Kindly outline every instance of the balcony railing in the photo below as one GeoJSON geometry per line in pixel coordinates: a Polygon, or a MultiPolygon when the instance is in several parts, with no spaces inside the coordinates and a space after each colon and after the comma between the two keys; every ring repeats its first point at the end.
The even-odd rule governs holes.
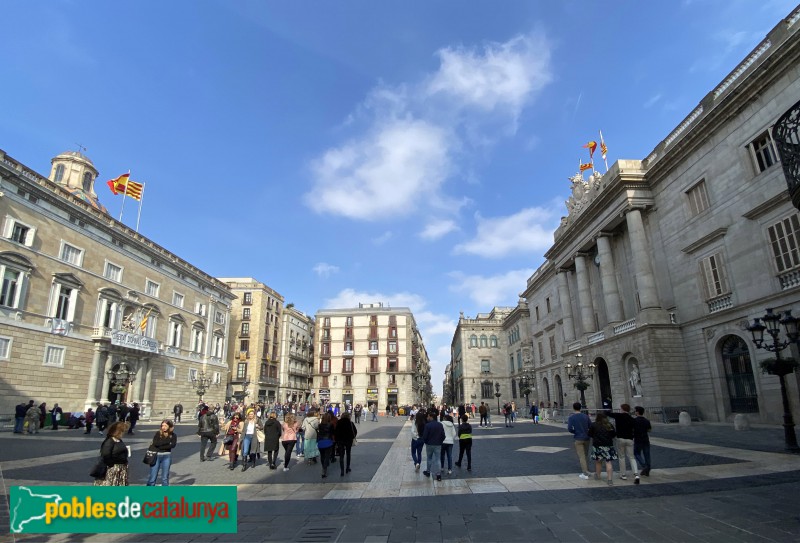
{"type": "Polygon", "coordinates": [[[377,349],[371,349],[367,351],[367,354],[371,356],[375,356],[379,355],[379,350],[377,349]]]}
{"type": "Polygon", "coordinates": [[[618,335],[627,332],[636,328],[636,320],[637,319],[633,318],[620,324],[613,327],[613,331],[615,335],[618,335]]]}
{"type": "Polygon", "coordinates": [[[343,350],[342,352],[342,356],[354,356],[355,354],[354,350],[343,350]]]}
{"type": "Polygon", "coordinates": [[[605,336],[604,331],[600,331],[593,334],[589,335],[587,339],[587,343],[590,344],[596,343],[604,340],[605,336]]]}
{"type": "Polygon", "coordinates": [[[709,313],[713,313],[727,309],[733,307],[732,299],[732,295],[730,294],[708,301],[709,313]]]}

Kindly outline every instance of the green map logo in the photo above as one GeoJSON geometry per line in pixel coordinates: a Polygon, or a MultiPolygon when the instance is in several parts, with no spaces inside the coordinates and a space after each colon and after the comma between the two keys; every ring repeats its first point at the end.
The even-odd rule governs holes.
{"type": "Polygon", "coordinates": [[[15,533],[237,533],[237,486],[148,487],[17,486],[10,489],[9,507],[10,513],[10,532],[15,533]]]}

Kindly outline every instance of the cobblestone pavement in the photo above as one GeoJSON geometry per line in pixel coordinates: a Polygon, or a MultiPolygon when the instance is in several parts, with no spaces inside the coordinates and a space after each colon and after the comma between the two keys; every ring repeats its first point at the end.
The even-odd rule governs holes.
{"type": "MultiPolygon", "coordinates": [[[[178,425],[179,441],[172,467],[171,484],[239,485],[238,534],[126,535],[100,534],[31,535],[17,536],[16,541],[122,541],[317,541],[321,542],[514,541],[800,541],[800,517],[796,497],[800,479],[800,456],[783,453],[783,427],[760,427],[736,433],[731,424],[654,425],[652,440],[653,472],[638,485],[615,478],[612,488],[605,481],[581,480],[572,440],[562,424],[533,424],[527,419],[511,427],[474,428],[473,471],[456,468],[439,483],[415,471],[410,459],[410,432],[404,418],[381,418],[377,423],[361,422],[358,446],[353,449],[352,473],[340,478],[338,463],[331,466],[328,479],[322,479],[320,465],[307,465],[293,456],[289,471],[271,470],[263,464],[246,472],[226,470],[224,458],[200,464],[198,440],[192,422],[178,425]]],[[[4,503],[0,504],[0,541],[8,540],[8,487],[16,485],[89,484],[88,474],[102,439],[73,430],[45,431],[37,437],[0,433],[0,463],[4,503]]],[[[126,442],[132,445],[131,484],[144,484],[147,468],[139,461],[156,425],[146,425],[126,442]]]]}

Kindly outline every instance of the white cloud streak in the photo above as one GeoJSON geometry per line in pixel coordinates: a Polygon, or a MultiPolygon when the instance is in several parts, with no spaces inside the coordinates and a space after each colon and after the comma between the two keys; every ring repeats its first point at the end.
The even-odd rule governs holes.
{"type": "Polygon", "coordinates": [[[461,272],[453,272],[449,275],[457,282],[449,288],[456,293],[465,294],[479,306],[486,311],[495,306],[516,306],[520,292],[524,289],[527,279],[534,273],[534,269],[511,270],[505,273],[490,276],[476,275],[468,275],[461,272]]]}
{"type": "Polygon", "coordinates": [[[318,276],[322,278],[326,278],[335,273],[339,272],[340,268],[337,266],[325,263],[319,263],[314,266],[313,270],[318,276]]]}
{"type": "Polygon", "coordinates": [[[419,237],[428,241],[433,241],[441,238],[446,235],[459,229],[457,224],[452,220],[435,220],[427,224],[423,230],[419,233],[419,237]]]}
{"type": "Polygon", "coordinates": [[[484,218],[476,213],[477,233],[473,239],[458,245],[454,249],[454,254],[471,254],[487,258],[501,258],[510,254],[532,253],[544,250],[552,245],[557,213],[554,209],[548,209],[540,207],[523,209],[519,212],[509,216],[490,218],[484,218]]]}

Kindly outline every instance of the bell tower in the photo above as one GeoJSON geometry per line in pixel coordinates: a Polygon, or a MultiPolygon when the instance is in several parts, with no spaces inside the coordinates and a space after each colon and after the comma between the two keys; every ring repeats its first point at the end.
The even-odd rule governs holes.
{"type": "Polygon", "coordinates": [[[87,196],[93,199],[97,198],[94,188],[94,183],[98,175],[98,173],[91,160],[80,152],[72,151],[68,151],[60,154],[51,160],[51,170],[49,179],[54,182],[67,188],[72,192],[76,190],[80,190],[87,196]]]}

